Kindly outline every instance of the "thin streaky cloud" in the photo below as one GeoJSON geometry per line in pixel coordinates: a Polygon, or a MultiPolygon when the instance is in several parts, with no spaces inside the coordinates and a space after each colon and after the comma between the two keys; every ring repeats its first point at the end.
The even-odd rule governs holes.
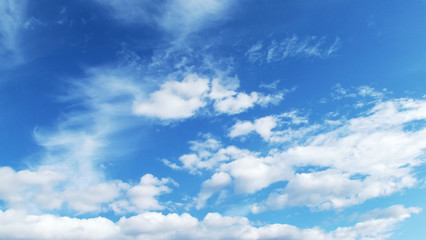
{"type": "Polygon", "coordinates": [[[304,38],[296,35],[279,40],[273,40],[267,43],[263,42],[259,42],[253,45],[247,50],[245,54],[250,62],[262,64],[265,63],[274,63],[283,61],[292,58],[318,58],[322,59],[331,57],[340,49],[342,44],[340,38],[337,38],[330,44],[326,37],[309,36],[304,38]]]}

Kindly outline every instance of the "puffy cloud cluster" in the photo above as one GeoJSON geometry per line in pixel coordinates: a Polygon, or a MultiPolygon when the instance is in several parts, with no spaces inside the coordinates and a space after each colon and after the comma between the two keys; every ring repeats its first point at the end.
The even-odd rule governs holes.
{"type": "Polygon", "coordinates": [[[317,127],[316,125],[304,127],[298,127],[303,124],[302,126],[308,123],[306,117],[299,115],[297,111],[291,111],[293,112],[288,112],[278,115],[273,115],[259,118],[253,121],[239,121],[234,124],[231,128],[228,136],[232,138],[244,136],[249,134],[255,132],[261,136],[265,141],[276,142],[285,142],[293,140],[304,136],[308,133],[316,129],[317,127]],[[273,130],[282,125],[289,127],[284,130],[273,130]],[[295,126],[300,128],[296,129],[289,128],[290,126],[295,126]]]}
{"type": "Polygon", "coordinates": [[[125,195],[115,201],[109,205],[115,213],[120,214],[130,212],[141,212],[149,210],[161,210],[165,207],[158,201],[158,197],[166,193],[171,192],[171,189],[166,185],[171,184],[177,185],[171,179],[165,178],[159,179],[150,174],[147,174],[141,177],[139,184],[138,184],[127,189],[125,195]]]}
{"type": "Polygon", "coordinates": [[[95,212],[112,210],[120,214],[130,212],[140,212],[148,210],[160,210],[165,207],[159,203],[158,197],[172,190],[166,185],[175,184],[171,179],[165,178],[159,179],[150,174],[143,175],[138,184],[132,185],[123,182],[119,180],[109,181],[100,181],[94,184],[85,186],[73,185],[72,176],[65,175],[63,172],[56,172],[41,169],[37,171],[22,170],[17,172],[8,167],[0,167],[0,179],[2,183],[0,186],[0,197],[6,204],[9,208],[33,211],[60,209],[67,207],[79,213],[95,212]]]}
{"type": "Polygon", "coordinates": [[[205,101],[209,87],[209,80],[205,78],[200,78],[196,75],[187,75],[181,82],[175,81],[169,81],[164,83],[158,91],[151,93],[148,101],[134,104],[134,110],[135,114],[156,117],[163,119],[174,119],[187,118],[193,116],[197,110],[206,105],[206,101],[205,101]]]}
{"type": "MultiPolygon", "coordinates": [[[[159,210],[165,207],[156,200],[160,195],[169,192],[168,184],[174,184],[169,178],[158,179],[150,175],[145,175],[136,187],[118,180],[106,181],[103,173],[99,168],[103,163],[105,157],[113,151],[120,151],[108,147],[111,142],[111,136],[118,132],[132,127],[135,123],[135,114],[165,119],[179,119],[193,116],[200,108],[213,101],[220,101],[246,94],[235,91],[239,84],[236,78],[219,85],[217,80],[212,81],[194,74],[186,74],[182,81],[171,80],[163,83],[158,90],[153,92],[145,100],[141,84],[135,83],[133,77],[114,70],[100,69],[89,69],[88,79],[76,82],[62,100],[75,102],[80,108],[65,115],[55,128],[49,129],[35,128],[34,137],[36,141],[44,150],[39,161],[38,167],[32,167],[33,171],[24,171],[16,172],[9,168],[3,168],[5,182],[14,182],[13,188],[2,189],[1,197],[8,205],[26,209],[60,209],[66,206],[78,213],[105,211],[111,209],[118,213],[133,212],[138,212],[146,210],[159,210]],[[44,182],[31,181],[24,177],[27,175],[32,175],[42,178],[44,182]],[[215,81],[214,87],[210,86],[215,81]]],[[[191,165],[191,155],[186,157],[188,166],[191,165]]],[[[261,104],[259,99],[248,105],[261,104]]],[[[240,107],[238,111],[244,111],[246,107],[240,107]]],[[[204,146],[193,147],[201,150],[204,146]]],[[[227,109],[216,110],[221,113],[227,109]]]]}
{"type": "Polygon", "coordinates": [[[174,81],[176,80],[167,81],[160,86],[160,89],[150,94],[149,99],[139,100],[134,103],[133,108],[135,114],[158,118],[166,120],[171,119],[184,119],[195,115],[197,111],[203,107],[208,103],[213,101],[214,110],[218,113],[227,114],[231,115],[241,113],[256,105],[265,106],[269,104],[275,104],[283,99],[283,93],[264,95],[257,92],[245,93],[236,91],[239,86],[239,82],[237,78],[227,78],[223,79],[215,78],[211,80],[201,77],[196,74],[187,74],[182,81],[174,81]]]}
{"type": "MultiPolygon", "coordinates": [[[[233,186],[236,193],[254,193],[269,186],[273,183],[282,182],[286,186],[271,190],[270,196],[264,201],[253,205],[252,212],[256,213],[270,209],[279,209],[288,206],[306,206],[317,209],[341,208],[361,203],[368,199],[391,194],[416,185],[417,180],[412,170],[423,163],[424,151],[426,144],[426,129],[414,123],[426,119],[426,100],[401,99],[377,103],[369,112],[345,121],[340,126],[331,130],[325,126],[318,126],[326,129],[315,135],[307,137],[303,143],[293,145],[282,150],[276,149],[263,156],[259,153],[249,151],[232,146],[223,147],[218,144],[213,148],[198,149],[192,153],[180,157],[181,166],[175,163],[176,168],[187,169],[193,173],[206,170],[214,172],[213,176],[222,176],[229,175],[232,181],[225,184],[217,184],[213,186],[233,186]],[[410,127],[413,123],[418,128],[410,127]]],[[[248,122],[249,128],[253,129],[267,137],[270,132],[261,130],[262,125],[257,129],[255,123],[248,122]]],[[[206,191],[202,189],[200,193],[204,202],[213,195],[211,191],[206,191]]],[[[203,183],[209,185],[216,179],[212,177],[203,183]]],[[[219,192],[216,187],[213,192],[219,192]]],[[[238,129],[235,125],[233,130],[238,129]]]]}
{"type": "Polygon", "coordinates": [[[341,240],[370,239],[383,239],[390,236],[390,231],[394,229],[396,224],[421,211],[417,208],[406,208],[400,205],[395,205],[385,209],[376,209],[363,216],[361,221],[352,226],[338,228],[333,231],[327,232],[317,227],[304,229],[285,224],[274,224],[257,227],[250,223],[246,217],[228,217],[215,213],[209,213],[201,221],[186,213],[180,215],[173,213],[165,215],[157,212],[145,212],[128,218],[122,217],[119,221],[115,222],[102,217],[83,219],[56,216],[47,214],[41,215],[30,215],[22,211],[10,210],[0,212],[0,236],[5,239],[110,239],[150,239],[154,240],[183,239],[205,239],[209,240],[232,239],[250,239],[255,240],[278,239],[306,240],[313,239],[341,240]]]}
{"type": "Polygon", "coordinates": [[[66,176],[59,173],[46,170],[40,170],[35,172],[27,170],[23,170],[17,172],[8,167],[1,167],[0,170],[0,192],[0,199],[11,205],[11,207],[19,208],[25,206],[31,198],[32,202],[40,203],[46,207],[51,208],[57,206],[58,204],[55,199],[47,198],[43,200],[44,196],[48,196],[52,195],[54,186],[60,181],[65,180],[66,176]]]}

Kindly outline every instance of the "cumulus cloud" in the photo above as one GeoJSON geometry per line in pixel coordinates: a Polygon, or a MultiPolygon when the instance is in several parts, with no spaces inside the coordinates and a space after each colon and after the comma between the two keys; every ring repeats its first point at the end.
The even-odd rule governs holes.
{"type": "Polygon", "coordinates": [[[311,58],[327,58],[332,56],[337,51],[338,51],[341,45],[341,41],[338,37],[332,43],[326,43],[326,37],[309,36],[304,38],[294,35],[281,40],[274,40],[269,43],[258,42],[248,49],[245,54],[250,62],[265,63],[270,63],[279,62],[289,58],[304,57],[311,58]]]}
{"type": "Polygon", "coordinates": [[[254,132],[258,133],[265,141],[276,142],[285,142],[290,141],[303,136],[317,128],[315,125],[307,127],[302,127],[295,129],[290,128],[290,126],[297,126],[303,124],[307,124],[308,122],[305,116],[301,116],[299,112],[295,110],[296,111],[286,112],[279,115],[272,115],[256,119],[253,121],[238,121],[230,128],[228,136],[232,138],[244,136],[254,132]],[[279,130],[275,128],[279,127],[282,128],[286,125],[287,129],[279,130]]]}
{"type": "Polygon", "coordinates": [[[214,107],[217,112],[229,114],[235,114],[240,113],[256,105],[265,106],[269,104],[276,104],[280,102],[283,98],[283,93],[281,93],[266,95],[256,92],[252,92],[249,94],[242,92],[236,92],[236,90],[239,86],[239,82],[237,78],[231,79],[227,78],[225,83],[222,79],[216,78],[212,80],[212,85],[211,89],[210,98],[214,100],[214,107]]]}
{"type": "Polygon", "coordinates": [[[173,80],[164,82],[157,91],[151,92],[148,99],[140,99],[134,102],[133,107],[133,112],[138,115],[159,118],[165,120],[175,120],[188,118],[196,115],[197,111],[206,106],[208,103],[213,102],[213,108],[217,113],[231,115],[241,113],[256,105],[265,106],[278,103],[283,99],[283,93],[265,95],[257,92],[246,93],[237,91],[239,85],[239,81],[236,77],[223,79],[215,78],[211,80],[207,78],[198,76],[197,74],[187,74],[181,82],[173,80]]]}
{"type": "Polygon", "coordinates": [[[128,212],[141,212],[149,210],[161,210],[165,207],[158,201],[158,197],[163,194],[171,192],[171,189],[167,185],[171,183],[175,184],[170,178],[166,178],[159,179],[149,173],[141,177],[139,184],[133,186],[126,190],[126,195],[117,200],[117,201],[110,204],[110,206],[116,213],[120,214],[128,212]]]}
{"type": "Polygon", "coordinates": [[[370,111],[368,115],[351,119],[343,126],[335,130],[313,137],[308,144],[291,148],[275,157],[291,161],[296,171],[294,177],[290,179],[288,185],[278,194],[274,192],[264,204],[269,208],[276,208],[275,202],[279,199],[288,199],[288,201],[282,201],[281,207],[288,205],[304,205],[320,209],[339,208],[361,203],[368,199],[382,196],[386,196],[408,187],[412,187],[416,184],[417,180],[412,172],[413,168],[423,163],[422,158],[426,144],[425,139],[426,130],[421,128],[414,131],[404,131],[404,126],[413,121],[425,118],[426,102],[420,100],[416,101],[409,99],[399,99],[378,104],[370,111]],[[297,172],[297,169],[310,168],[310,172],[297,172]]]}
{"type": "Polygon", "coordinates": [[[102,217],[83,219],[57,216],[48,214],[40,215],[30,215],[22,211],[10,210],[0,212],[0,237],[10,239],[130,239],[160,239],[164,240],[171,239],[207,239],[211,240],[230,239],[251,239],[255,240],[278,239],[290,239],[299,240],[338,239],[353,240],[362,238],[367,239],[384,239],[390,236],[396,225],[412,215],[420,212],[420,208],[406,208],[400,205],[395,205],[385,209],[377,209],[368,213],[364,219],[352,226],[338,228],[329,232],[317,227],[302,229],[286,224],[274,224],[257,227],[250,223],[248,219],[243,217],[228,217],[215,213],[208,213],[202,221],[186,213],[180,215],[173,213],[165,215],[157,212],[146,212],[130,217],[123,217],[116,223],[102,217]]]}
{"type": "MultiPolygon", "coordinates": [[[[417,180],[413,172],[415,168],[423,163],[424,149],[426,145],[426,129],[421,127],[413,128],[408,128],[413,122],[426,119],[426,102],[422,100],[404,99],[396,99],[378,103],[368,111],[350,119],[343,120],[341,125],[330,130],[327,124],[307,126],[306,128],[314,126],[318,129],[315,135],[301,136],[305,141],[287,147],[281,150],[277,149],[271,151],[263,156],[259,153],[253,152],[233,146],[218,146],[214,149],[205,149],[202,156],[195,151],[180,158],[181,163],[180,168],[187,169],[193,172],[200,171],[208,171],[223,172],[229,174],[233,180],[230,186],[234,186],[235,193],[254,193],[277,182],[286,182],[285,187],[272,189],[269,197],[263,202],[253,205],[252,212],[256,213],[270,209],[279,209],[289,206],[307,206],[311,208],[322,210],[333,208],[342,208],[364,202],[368,199],[390,195],[403,189],[415,186],[417,180]],[[191,161],[187,161],[186,156],[192,156],[191,161]]],[[[235,128],[241,133],[246,133],[255,129],[255,123],[249,122],[246,127],[241,123],[235,128]]],[[[268,136],[269,131],[263,131],[264,136],[268,136]]]]}
{"type": "Polygon", "coordinates": [[[37,198],[37,196],[41,196],[52,195],[53,189],[58,183],[65,180],[66,176],[63,174],[47,170],[31,171],[28,170],[16,171],[8,167],[0,167],[0,179],[2,184],[0,186],[0,198],[7,203],[9,207],[22,208],[33,201],[38,202],[48,208],[55,207],[62,202],[54,199],[47,199],[45,200],[37,198]]]}
{"type": "Polygon", "coordinates": [[[160,210],[164,208],[157,199],[161,195],[172,191],[167,185],[171,184],[176,185],[171,179],[167,178],[159,179],[150,174],[142,176],[140,182],[135,185],[128,184],[119,180],[107,181],[101,181],[95,184],[90,184],[86,186],[73,185],[72,176],[67,175],[63,172],[56,172],[41,169],[37,171],[22,170],[17,172],[8,167],[0,167],[0,179],[2,183],[0,187],[0,197],[6,204],[7,208],[19,209],[36,212],[46,210],[61,209],[66,206],[79,214],[83,213],[107,211],[112,210],[119,214],[131,212],[140,212],[148,210],[160,210]]]}
{"type": "Polygon", "coordinates": [[[135,103],[133,107],[135,114],[157,117],[165,119],[174,119],[187,118],[194,115],[196,110],[202,107],[206,104],[205,100],[206,94],[209,89],[209,80],[205,78],[200,78],[196,75],[187,75],[181,82],[175,81],[170,81],[163,83],[159,90],[152,93],[151,92],[149,100],[135,103]]]}
{"type": "Polygon", "coordinates": [[[248,155],[252,155],[257,156],[257,153],[253,153],[247,150],[243,150],[239,149],[234,146],[223,148],[221,143],[217,140],[208,135],[202,140],[198,141],[191,141],[190,144],[191,144],[190,149],[192,153],[182,155],[179,159],[179,164],[174,163],[169,161],[165,161],[166,164],[175,169],[181,169],[187,170],[192,174],[198,174],[205,170],[212,170],[217,168],[222,163],[227,162],[235,158],[243,157],[248,155]]]}
{"type": "Polygon", "coordinates": [[[3,239],[114,239],[115,237],[119,237],[120,229],[115,223],[105,218],[100,217],[96,218],[84,219],[72,218],[46,214],[44,215],[29,215],[22,211],[10,210],[5,211],[0,211],[0,237],[3,239]]]}
{"type": "Polygon", "coordinates": [[[142,94],[141,86],[134,83],[133,76],[117,71],[102,69],[88,69],[87,79],[81,79],[72,82],[69,92],[60,97],[59,101],[72,102],[77,108],[65,113],[55,126],[49,129],[38,127],[34,130],[34,140],[42,147],[42,151],[34,161],[30,170],[16,172],[9,168],[2,168],[4,181],[14,183],[13,187],[2,186],[0,191],[2,200],[9,206],[16,208],[36,211],[68,209],[77,214],[92,212],[114,211],[119,212],[139,212],[145,210],[162,208],[161,204],[155,199],[160,195],[170,191],[164,178],[160,180],[150,175],[145,175],[139,184],[134,185],[117,180],[106,180],[102,167],[109,154],[122,154],[121,151],[126,151],[124,146],[118,147],[120,143],[115,142],[115,148],[110,148],[113,136],[119,132],[134,127],[136,120],[132,110],[132,102],[142,94]],[[142,194],[141,189],[147,192],[142,194]]]}
{"type": "Polygon", "coordinates": [[[250,121],[237,122],[231,129],[229,136],[232,137],[242,136],[248,134],[253,131],[257,132],[263,139],[267,141],[271,136],[272,134],[271,130],[277,126],[277,123],[278,119],[272,116],[266,116],[268,117],[263,117],[255,120],[254,123],[248,122],[250,121]]]}
{"type": "Polygon", "coordinates": [[[211,178],[203,182],[202,185],[201,190],[196,200],[197,202],[196,208],[199,209],[203,208],[207,200],[214,194],[219,191],[224,187],[230,184],[231,182],[231,178],[228,173],[220,172],[219,172],[214,174],[211,178]]]}
{"type": "Polygon", "coordinates": [[[418,214],[422,209],[415,207],[406,208],[401,205],[394,205],[385,209],[376,209],[371,211],[367,213],[362,216],[362,221],[357,223],[353,226],[349,227],[340,227],[335,230],[332,235],[336,239],[357,239],[361,238],[366,239],[387,239],[392,235],[391,231],[394,230],[396,224],[408,218],[413,214],[418,214]]]}
{"type": "MultiPolygon", "coordinates": [[[[143,180],[137,187],[117,180],[106,181],[101,167],[109,153],[121,154],[121,150],[126,148],[110,148],[113,135],[121,131],[134,127],[137,122],[137,115],[141,115],[168,120],[188,118],[196,114],[199,109],[216,100],[211,98],[232,97],[239,93],[234,91],[239,85],[238,80],[230,91],[230,84],[219,91],[210,87],[211,80],[194,74],[186,74],[181,81],[169,80],[160,85],[160,89],[149,94],[145,94],[143,85],[135,82],[135,76],[124,71],[102,68],[88,70],[86,79],[81,79],[73,82],[69,92],[60,98],[61,101],[72,102],[76,109],[64,114],[56,126],[49,129],[38,127],[34,130],[34,139],[43,149],[34,165],[32,174],[44,174],[48,172],[62,177],[58,179],[53,179],[47,184],[29,184],[17,187],[15,192],[8,191],[3,198],[8,203],[14,202],[19,205],[31,207],[35,204],[42,209],[59,209],[66,206],[78,213],[107,211],[111,209],[117,212],[152,210],[162,209],[164,207],[155,199],[161,194],[171,191],[162,180],[152,186],[145,186],[143,180]],[[31,193],[19,201],[12,201],[9,197],[22,195],[24,191],[31,193]],[[151,193],[143,193],[137,189],[146,190],[151,193]],[[141,197],[143,201],[135,200],[141,197]],[[117,199],[125,197],[121,201],[117,199]]],[[[207,158],[206,152],[214,148],[216,142],[212,141],[211,146],[194,143],[194,150],[197,154],[180,157],[186,169],[193,165],[195,173],[200,167],[210,168],[215,165],[214,161],[207,163],[197,158],[207,158]]],[[[24,174],[10,169],[15,177],[24,174]]]]}
{"type": "MultiPolygon", "coordinates": [[[[270,185],[275,182],[282,181],[289,178],[289,174],[291,174],[291,169],[287,163],[283,161],[278,162],[273,158],[269,156],[264,157],[260,157],[258,153],[247,150],[240,149],[234,146],[229,146],[225,148],[216,145],[214,149],[198,149],[192,153],[184,155],[179,158],[181,165],[176,165],[181,169],[185,169],[194,174],[207,170],[217,170],[216,177],[219,172],[221,176],[226,176],[226,184],[219,184],[215,185],[215,192],[228,185],[228,175],[232,177],[232,182],[236,193],[253,193],[270,185]]],[[[213,194],[210,190],[208,195],[203,187],[199,195],[203,199],[202,203],[208,200],[213,194]]],[[[211,184],[213,178],[204,182],[211,184]]],[[[200,208],[203,204],[197,206],[200,208]]]]}
{"type": "MultiPolygon", "coordinates": [[[[61,209],[66,206],[77,213],[94,212],[102,211],[105,204],[112,201],[121,195],[121,191],[128,186],[120,181],[103,181],[101,177],[95,178],[93,170],[85,171],[90,175],[84,178],[84,173],[74,172],[75,169],[65,169],[68,163],[64,162],[61,167],[57,165],[40,165],[37,170],[32,171],[28,170],[16,171],[7,167],[0,168],[2,183],[0,187],[0,198],[5,202],[6,206],[18,209],[24,209],[32,211],[39,211],[57,209],[61,209]]],[[[69,158],[63,161],[71,161],[69,158]]]]}

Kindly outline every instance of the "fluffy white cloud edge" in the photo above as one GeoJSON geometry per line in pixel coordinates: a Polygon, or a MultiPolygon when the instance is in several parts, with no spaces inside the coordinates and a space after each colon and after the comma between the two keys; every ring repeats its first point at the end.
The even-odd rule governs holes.
{"type": "MultiPolygon", "coordinates": [[[[293,206],[306,206],[317,210],[338,209],[362,203],[368,199],[385,196],[416,186],[418,180],[413,170],[424,162],[424,149],[426,145],[426,131],[423,127],[409,128],[413,124],[426,118],[426,100],[394,99],[389,101],[379,102],[367,112],[342,122],[338,127],[330,128],[325,122],[322,131],[313,135],[301,134],[302,142],[296,142],[282,150],[274,149],[262,154],[233,146],[223,146],[209,136],[204,143],[195,141],[190,143],[199,147],[191,147],[192,152],[179,157],[180,164],[167,162],[176,169],[186,169],[193,174],[210,170],[214,176],[218,174],[229,174],[231,181],[215,185],[214,191],[201,190],[199,196],[202,201],[197,203],[198,207],[204,206],[207,200],[223,188],[230,186],[234,188],[234,194],[252,194],[275,183],[282,182],[282,187],[266,190],[271,192],[267,199],[259,203],[253,204],[252,213],[257,213],[268,210],[275,210],[293,206]],[[213,146],[205,142],[217,142],[213,146]]],[[[231,132],[236,131],[240,134],[256,131],[265,137],[281,131],[272,131],[276,120],[267,117],[253,122],[237,123],[231,132]],[[270,123],[257,126],[258,121],[270,123]],[[237,127],[246,124],[248,127],[237,127]]],[[[202,184],[209,185],[213,181],[213,177],[202,184]]]]}
{"type": "Polygon", "coordinates": [[[266,95],[255,91],[248,93],[236,91],[239,86],[239,82],[237,78],[226,78],[222,79],[216,78],[211,79],[200,76],[194,73],[187,73],[181,81],[173,80],[164,82],[157,91],[151,92],[148,97],[135,99],[133,106],[133,112],[137,115],[156,118],[164,120],[174,120],[185,119],[196,115],[198,111],[209,103],[213,103],[213,107],[216,113],[221,114],[234,115],[245,111],[257,105],[265,107],[270,104],[277,104],[284,98],[284,93],[270,94],[266,95]]]}
{"type": "Polygon", "coordinates": [[[0,167],[0,197],[9,208],[35,212],[50,210],[58,210],[65,209],[72,210],[80,214],[107,211],[111,210],[117,214],[138,213],[150,210],[161,210],[165,208],[158,199],[161,195],[171,192],[170,185],[178,185],[171,178],[158,178],[150,174],[146,174],[142,176],[139,183],[135,184],[131,184],[120,181],[122,180],[100,181],[91,185],[74,185],[72,177],[61,172],[56,172],[42,168],[36,171],[32,171],[26,170],[16,171],[8,167],[0,167]]]}
{"type": "Polygon", "coordinates": [[[166,215],[158,212],[144,212],[132,217],[122,217],[119,221],[115,222],[103,217],[83,219],[68,217],[63,217],[49,214],[37,215],[30,215],[23,211],[13,210],[0,211],[0,239],[7,239],[89,239],[149,239],[153,240],[184,239],[204,239],[208,240],[233,239],[259,240],[263,239],[316,240],[326,239],[353,240],[361,238],[366,239],[385,239],[390,236],[396,225],[412,215],[419,213],[421,209],[413,207],[407,208],[401,205],[396,205],[383,209],[376,209],[364,214],[361,221],[349,227],[341,227],[329,232],[317,227],[302,229],[295,226],[284,224],[273,224],[261,226],[255,226],[245,217],[231,217],[223,216],[218,213],[208,213],[202,221],[186,213],[180,214],[172,213],[166,215]]]}

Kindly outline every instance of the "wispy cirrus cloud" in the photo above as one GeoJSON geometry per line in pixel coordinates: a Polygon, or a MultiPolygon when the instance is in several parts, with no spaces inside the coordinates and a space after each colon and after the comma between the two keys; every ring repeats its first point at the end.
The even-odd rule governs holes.
{"type": "Polygon", "coordinates": [[[89,69],[87,73],[87,78],[71,82],[69,91],[58,99],[63,102],[72,103],[73,107],[62,115],[55,126],[50,128],[36,127],[33,134],[36,142],[43,149],[32,162],[28,170],[16,171],[6,167],[2,168],[4,181],[12,183],[11,187],[1,189],[1,196],[7,206],[16,209],[24,209],[28,211],[46,211],[67,209],[76,214],[95,212],[116,211],[117,213],[134,212],[157,209],[162,209],[163,205],[157,201],[158,196],[172,191],[166,186],[173,184],[171,180],[166,178],[159,179],[149,174],[143,175],[139,183],[127,183],[116,179],[110,180],[106,178],[103,166],[111,160],[108,156],[120,154],[127,151],[124,147],[111,149],[111,144],[117,146],[124,143],[113,138],[120,132],[132,128],[138,121],[132,110],[132,106],[134,99],[141,95],[141,89],[139,85],[135,84],[129,74],[125,74],[121,71],[108,69],[89,69]]]}
{"type": "Polygon", "coordinates": [[[21,48],[20,32],[22,29],[25,22],[25,13],[27,2],[26,0],[20,1],[6,0],[1,2],[0,3],[0,64],[5,67],[19,63],[24,60],[23,59],[21,48]]]}
{"type": "Polygon", "coordinates": [[[201,0],[191,0],[187,1],[181,0],[169,0],[160,2],[141,0],[127,0],[123,1],[113,0],[101,1],[97,0],[99,3],[107,6],[111,12],[112,16],[123,22],[133,24],[148,24],[161,29],[166,32],[172,34],[181,39],[191,33],[199,30],[215,21],[222,19],[234,1],[210,0],[203,1],[201,0]]]}
{"type": "Polygon", "coordinates": [[[326,41],[326,37],[309,36],[304,38],[294,35],[293,36],[278,40],[273,40],[270,42],[265,42],[261,41],[253,45],[247,50],[245,54],[250,62],[257,63],[270,63],[279,62],[291,58],[327,58],[332,56],[338,51],[342,44],[340,38],[336,38],[333,42],[326,41]]]}
{"type": "MultiPolygon", "coordinates": [[[[119,214],[149,210],[160,210],[164,208],[163,204],[157,200],[160,195],[169,193],[174,182],[167,178],[160,178],[150,175],[143,175],[139,184],[127,183],[120,180],[107,180],[103,168],[111,155],[120,154],[130,146],[113,138],[119,133],[137,126],[141,118],[153,118],[167,122],[186,119],[197,115],[199,110],[205,108],[217,114],[237,114],[257,105],[264,106],[281,100],[282,95],[266,95],[256,92],[249,93],[257,98],[248,101],[237,97],[249,95],[237,90],[240,81],[235,77],[228,81],[226,77],[220,80],[212,76],[202,77],[193,72],[167,75],[157,90],[149,91],[151,89],[138,80],[141,76],[139,71],[134,71],[133,66],[116,69],[109,66],[88,69],[84,78],[70,80],[70,89],[58,99],[66,103],[72,103],[73,107],[64,113],[55,126],[50,128],[36,127],[32,133],[36,142],[43,150],[31,164],[28,174],[38,176],[46,181],[41,183],[24,182],[13,190],[5,190],[2,194],[7,205],[29,210],[29,208],[47,210],[68,208],[78,214],[92,212],[113,211],[119,214]],[[232,108],[216,107],[215,103],[233,98],[232,108]],[[122,148],[110,148],[112,144],[122,144],[122,148]],[[16,196],[19,200],[12,200],[11,196],[16,196]],[[22,197],[24,192],[32,193],[22,197]],[[58,177],[50,179],[50,175],[58,177]]],[[[3,169],[11,177],[6,180],[20,183],[20,176],[25,176],[26,172],[3,169]]]]}

